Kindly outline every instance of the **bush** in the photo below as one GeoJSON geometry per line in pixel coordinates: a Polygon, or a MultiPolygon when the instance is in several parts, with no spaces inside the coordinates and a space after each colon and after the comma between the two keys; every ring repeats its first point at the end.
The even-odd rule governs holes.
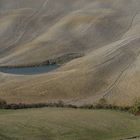
{"type": "Polygon", "coordinates": [[[95,106],[95,108],[99,109],[103,109],[108,108],[108,106],[107,102],[105,98],[101,98],[95,106]]]}
{"type": "Polygon", "coordinates": [[[99,104],[103,105],[107,105],[107,102],[105,98],[101,98],[98,103],[99,104]]]}
{"type": "Polygon", "coordinates": [[[78,107],[76,105],[68,104],[65,106],[69,108],[73,108],[77,109],[78,107]]]}
{"type": "Polygon", "coordinates": [[[8,104],[7,103],[5,100],[1,99],[0,99],[0,108],[6,108],[4,107],[8,104]]]}
{"type": "Polygon", "coordinates": [[[94,108],[92,104],[86,104],[81,106],[80,107],[80,108],[85,109],[93,109],[94,108]]]}
{"type": "Polygon", "coordinates": [[[57,104],[56,102],[56,107],[65,107],[65,105],[63,101],[61,100],[59,100],[57,104]]]}
{"type": "Polygon", "coordinates": [[[135,114],[136,116],[139,112],[140,114],[140,98],[139,98],[135,100],[133,105],[129,110],[129,112],[135,114]]]}

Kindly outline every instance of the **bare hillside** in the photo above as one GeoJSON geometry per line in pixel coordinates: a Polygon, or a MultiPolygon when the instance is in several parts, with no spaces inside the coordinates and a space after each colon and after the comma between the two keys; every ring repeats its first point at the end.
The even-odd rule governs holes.
{"type": "Polygon", "coordinates": [[[140,0],[0,0],[0,66],[29,66],[41,64],[49,60],[53,60],[57,61],[59,58],[63,63],[59,68],[51,72],[33,75],[22,75],[10,74],[2,72],[0,74],[0,98],[4,99],[9,102],[20,103],[20,102],[29,103],[46,102],[50,101],[63,100],[75,104],[84,104],[95,103],[101,98],[106,98],[109,103],[120,105],[130,105],[136,97],[140,97],[140,25],[140,0]]]}

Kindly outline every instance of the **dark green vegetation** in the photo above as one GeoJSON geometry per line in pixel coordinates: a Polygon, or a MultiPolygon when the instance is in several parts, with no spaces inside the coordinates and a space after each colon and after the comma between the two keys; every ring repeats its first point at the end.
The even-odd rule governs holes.
{"type": "Polygon", "coordinates": [[[140,98],[136,99],[135,100],[135,101],[133,105],[129,110],[130,112],[136,115],[140,115],[140,98]]]}
{"type": "Polygon", "coordinates": [[[63,108],[67,108],[84,109],[90,109],[94,110],[97,109],[101,109],[121,111],[129,112],[135,115],[140,115],[140,100],[138,99],[136,99],[133,105],[133,106],[129,107],[131,106],[118,106],[110,104],[108,104],[105,98],[101,98],[98,103],[94,104],[87,104],[79,106],[71,104],[67,104],[60,100],[60,101],[53,103],[41,103],[31,104],[27,104],[21,103],[17,104],[11,103],[13,104],[9,104],[4,100],[0,99],[0,109],[20,109],[37,108],[51,107],[55,108],[53,107],[63,108]]]}

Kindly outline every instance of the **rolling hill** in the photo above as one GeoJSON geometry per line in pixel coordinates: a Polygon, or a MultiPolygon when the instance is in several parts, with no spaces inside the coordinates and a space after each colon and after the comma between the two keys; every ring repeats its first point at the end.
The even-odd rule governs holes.
{"type": "Polygon", "coordinates": [[[0,72],[0,97],[10,103],[29,103],[54,102],[62,99],[64,102],[78,105],[83,104],[92,104],[96,102],[101,98],[105,98],[109,103],[117,105],[127,106],[132,104],[134,99],[140,97],[140,25],[140,0],[66,0],[0,0],[0,66],[14,67],[40,65],[50,60],[54,60],[56,63],[60,61],[60,67],[53,71],[34,75],[22,75],[0,72]]]}

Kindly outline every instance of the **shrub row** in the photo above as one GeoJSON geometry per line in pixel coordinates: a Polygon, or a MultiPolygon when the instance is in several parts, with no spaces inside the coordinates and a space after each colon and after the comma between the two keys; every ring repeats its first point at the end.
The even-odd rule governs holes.
{"type": "Polygon", "coordinates": [[[0,109],[20,109],[35,108],[52,107],[58,107],[69,108],[73,108],[78,109],[76,108],[83,109],[108,109],[122,111],[128,111],[136,115],[140,115],[140,101],[138,98],[135,102],[133,106],[129,107],[115,106],[117,105],[107,104],[107,103],[105,99],[100,99],[98,103],[93,105],[91,104],[87,104],[80,106],[78,106],[70,104],[66,104],[62,101],[59,101],[55,103],[44,103],[28,104],[21,103],[17,104],[9,104],[5,102],[7,101],[0,99],[0,109]]]}
{"type": "Polygon", "coordinates": [[[66,105],[61,101],[54,103],[41,103],[27,104],[22,103],[16,104],[12,103],[14,104],[7,104],[6,101],[5,101],[1,99],[0,100],[0,109],[23,109],[32,108],[36,108],[51,107],[62,107],[73,108],[77,108],[77,106],[73,105],[70,104],[66,105]]]}
{"type": "Polygon", "coordinates": [[[92,105],[88,104],[90,105],[84,105],[79,107],[79,108],[88,109],[105,109],[116,110],[120,111],[118,110],[123,111],[127,111],[131,108],[130,107],[126,107],[111,105],[112,104],[105,105],[95,104],[97,105],[92,105]]]}
{"type": "Polygon", "coordinates": [[[62,101],[60,101],[56,103],[43,103],[29,104],[25,104],[21,103],[17,104],[7,104],[6,101],[2,100],[0,100],[0,108],[3,109],[23,109],[32,108],[36,108],[51,107],[58,107],[73,108],[77,109],[75,108],[84,109],[109,109],[116,110],[127,111],[131,108],[127,107],[124,107],[114,106],[110,104],[111,105],[99,104],[99,103],[95,105],[88,104],[80,106],[78,106],[70,104],[66,104],[62,101]]]}

